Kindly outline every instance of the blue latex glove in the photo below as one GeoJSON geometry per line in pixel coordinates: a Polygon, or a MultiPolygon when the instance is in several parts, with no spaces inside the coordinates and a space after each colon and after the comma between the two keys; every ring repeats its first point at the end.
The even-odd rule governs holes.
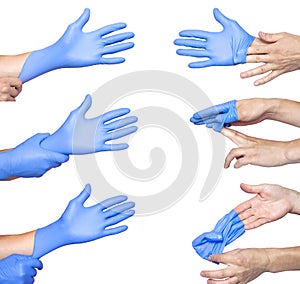
{"type": "Polygon", "coordinates": [[[41,270],[43,267],[42,262],[39,260],[30,256],[14,254],[0,260],[0,284],[30,284],[34,283],[34,278],[37,273],[36,269],[41,270]]]}
{"type": "Polygon", "coordinates": [[[49,150],[67,154],[87,154],[102,151],[111,151],[122,150],[128,148],[128,144],[124,143],[118,144],[106,144],[107,141],[121,138],[137,131],[137,127],[135,126],[125,127],[137,121],[137,117],[134,116],[123,118],[109,122],[112,120],[128,114],[130,110],[125,108],[123,109],[119,109],[108,112],[100,116],[90,119],[86,119],[85,116],[92,103],[92,99],[90,95],[87,95],[84,101],[78,108],[71,112],[67,119],[59,129],[53,134],[48,137],[41,143],[41,147],[49,150]]]}
{"type": "Polygon", "coordinates": [[[115,225],[134,215],[134,210],[130,210],[135,206],[134,202],[125,202],[128,198],[125,196],[116,196],[105,200],[91,207],[84,207],[84,204],[90,195],[91,190],[90,185],[87,185],[79,196],[69,202],[68,206],[60,219],[46,227],[36,230],[33,257],[38,258],[60,247],[71,244],[82,243],[92,241],[103,237],[121,233],[129,228],[125,225],[111,228],[111,226],[115,225]]]}
{"type": "Polygon", "coordinates": [[[213,11],[215,19],[223,26],[223,30],[220,32],[211,32],[199,30],[184,30],[178,34],[186,39],[176,39],[173,44],[180,46],[190,47],[192,49],[178,49],[177,54],[185,56],[190,56],[198,58],[208,58],[207,60],[189,63],[189,68],[200,68],[212,66],[225,66],[234,65],[246,62],[246,56],[248,48],[255,38],[255,37],[248,34],[237,22],[226,17],[216,8],[213,11]]]}
{"type": "Polygon", "coordinates": [[[194,114],[192,118],[190,120],[191,122],[197,125],[201,125],[205,124],[208,128],[213,128],[215,131],[220,132],[223,127],[229,127],[231,122],[234,122],[238,120],[238,116],[236,106],[236,100],[233,100],[228,102],[210,107],[200,111],[194,114]]]}
{"type": "Polygon", "coordinates": [[[133,32],[128,32],[107,36],[111,33],[127,27],[125,23],[118,23],[106,26],[92,32],[84,33],[82,30],[85,25],[88,21],[90,16],[90,9],[85,9],[82,15],[74,23],[70,24],[61,38],[54,44],[44,49],[31,52],[24,64],[19,76],[23,83],[50,71],[61,68],[81,67],[99,64],[116,64],[124,62],[125,58],[119,57],[108,58],[104,55],[112,54],[132,48],[135,45],[131,42],[119,43],[123,41],[134,37],[133,32]]]}
{"type": "Polygon", "coordinates": [[[5,180],[14,177],[22,177],[26,178],[31,177],[40,177],[50,169],[58,167],[69,159],[69,156],[67,155],[43,149],[40,145],[45,138],[49,136],[49,134],[40,134],[35,135],[19,145],[15,148],[6,152],[0,153],[0,180],[5,180]]]}
{"type": "Polygon", "coordinates": [[[232,210],[226,215],[218,221],[213,231],[204,233],[199,236],[194,240],[192,244],[194,248],[198,255],[207,260],[211,254],[218,254],[222,253],[226,245],[228,245],[239,237],[245,232],[243,223],[240,219],[236,211],[232,210]]]}

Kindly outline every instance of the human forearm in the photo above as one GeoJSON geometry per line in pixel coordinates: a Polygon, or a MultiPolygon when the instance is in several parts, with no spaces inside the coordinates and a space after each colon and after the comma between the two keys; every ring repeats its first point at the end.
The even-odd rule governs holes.
{"type": "Polygon", "coordinates": [[[296,270],[300,270],[300,247],[291,247],[287,248],[269,248],[265,249],[269,259],[269,264],[267,267],[266,271],[275,273],[278,272],[296,270]]]}
{"type": "Polygon", "coordinates": [[[0,58],[0,77],[18,77],[25,62],[30,53],[29,52],[17,55],[1,55],[0,58]]]}
{"type": "Polygon", "coordinates": [[[35,231],[25,233],[16,235],[6,235],[0,236],[0,259],[2,259],[12,254],[18,254],[27,255],[31,256],[33,252],[35,231]]]}

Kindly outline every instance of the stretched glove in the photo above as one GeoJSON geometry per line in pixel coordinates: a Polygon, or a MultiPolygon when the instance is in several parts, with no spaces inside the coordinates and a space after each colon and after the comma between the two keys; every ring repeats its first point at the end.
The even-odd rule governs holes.
{"type": "Polygon", "coordinates": [[[121,233],[125,231],[128,227],[124,225],[112,228],[109,227],[117,224],[134,215],[134,210],[129,210],[136,205],[132,202],[124,202],[128,198],[125,196],[116,196],[105,200],[91,207],[84,207],[84,204],[90,195],[91,190],[90,185],[87,185],[81,193],[74,199],[70,201],[65,211],[60,219],[46,227],[37,230],[35,236],[33,257],[38,258],[60,247],[71,244],[82,243],[92,241],[103,237],[121,233]]]}
{"type": "Polygon", "coordinates": [[[87,95],[84,101],[78,108],[71,112],[67,119],[63,124],[56,132],[45,139],[41,144],[42,148],[66,154],[87,154],[102,151],[111,151],[122,150],[128,148],[128,144],[124,143],[116,144],[106,144],[107,141],[121,138],[137,131],[137,126],[125,127],[137,121],[137,118],[133,116],[120,119],[109,122],[112,120],[128,114],[130,110],[125,108],[123,109],[119,109],[108,112],[100,116],[90,119],[86,119],[85,115],[89,109],[92,103],[92,99],[90,95],[87,95]]]}
{"type": "Polygon", "coordinates": [[[14,254],[0,260],[0,284],[30,284],[34,283],[34,278],[37,273],[36,269],[41,270],[43,267],[42,262],[39,260],[30,256],[14,254]]]}
{"type": "Polygon", "coordinates": [[[236,106],[236,100],[233,100],[228,102],[210,107],[200,111],[194,114],[192,118],[190,120],[191,122],[197,125],[201,125],[205,124],[207,128],[213,128],[215,131],[220,132],[223,127],[229,127],[231,122],[234,122],[238,120],[238,116],[236,106]]]}
{"type": "Polygon", "coordinates": [[[208,58],[207,60],[189,63],[189,68],[200,68],[212,66],[225,66],[234,65],[246,62],[246,56],[248,48],[255,38],[247,33],[237,22],[226,17],[216,8],[213,11],[215,19],[223,26],[223,30],[220,32],[211,32],[199,30],[185,30],[178,33],[182,37],[186,37],[186,39],[176,39],[173,44],[180,46],[190,47],[192,49],[178,49],[177,54],[185,56],[189,56],[199,58],[208,58]]]}
{"type": "Polygon", "coordinates": [[[105,55],[117,53],[133,47],[135,45],[131,42],[119,43],[123,41],[134,37],[133,32],[127,32],[109,36],[105,36],[113,32],[127,27],[125,23],[118,23],[106,26],[92,32],[84,33],[82,30],[85,25],[88,21],[90,16],[90,9],[85,9],[82,15],[74,23],[70,24],[61,38],[54,44],[46,48],[32,52],[27,58],[19,75],[19,77],[24,83],[32,79],[50,71],[61,68],[81,67],[99,64],[116,64],[124,62],[124,58],[120,57],[106,58],[105,55]]]}
{"type": "Polygon", "coordinates": [[[15,148],[6,152],[0,153],[0,180],[5,180],[12,177],[22,177],[26,178],[31,177],[40,177],[51,168],[56,168],[69,159],[68,155],[63,154],[51,151],[45,149],[40,146],[41,142],[50,134],[40,134],[35,135],[19,145],[15,148]]]}
{"type": "Polygon", "coordinates": [[[207,260],[211,254],[218,254],[222,253],[226,245],[228,245],[239,237],[245,232],[243,223],[240,219],[237,213],[233,210],[226,215],[221,219],[218,222],[213,230],[214,231],[204,233],[197,237],[192,243],[193,247],[199,256],[207,260]]]}

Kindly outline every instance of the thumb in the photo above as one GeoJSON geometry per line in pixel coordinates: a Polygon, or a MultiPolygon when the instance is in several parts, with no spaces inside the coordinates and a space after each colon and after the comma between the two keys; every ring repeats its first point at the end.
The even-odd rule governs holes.
{"type": "Polygon", "coordinates": [[[235,130],[227,128],[228,127],[223,127],[221,131],[221,132],[224,136],[228,138],[234,143],[238,146],[240,147],[244,147],[249,145],[249,141],[247,139],[248,136],[245,135],[235,130]]]}
{"type": "Polygon", "coordinates": [[[81,193],[75,198],[77,202],[78,202],[83,205],[84,203],[89,197],[91,193],[91,188],[90,184],[87,184],[81,193]]]}
{"type": "Polygon", "coordinates": [[[213,13],[216,20],[225,28],[225,26],[229,24],[232,20],[228,18],[224,15],[222,14],[218,8],[214,8],[213,13]]]}
{"type": "Polygon", "coordinates": [[[84,12],[82,14],[73,24],[74,25],[82,30],[84,26],[88,21],[90,17],[90,9],[86,8],[85,8],[84,12]]]}
{"type": "Polygon", "coordinates": [[[283,37],[282,33],[272,33],[274,34],[269,33],[265,33],[260,31],[258,35],[259,35],[260,39],[261,39],[266,42],[272,43],[277,41],[283,37]]]}
{"type": "Polygon", "coordinates": [[[256,194],[261,193],[264,189],[264,185],[250,185],[242,183],[241,185],[240,183],[240,187],[244,192],[252,194],[256,194]]]}
{"type": "Polygon", "coordinates": [[[76,109],[80,114],[84,116],[91,106],[92,102],[92,99],[90,95],[88,93],[85,98],[81,105],[76,109]]]}

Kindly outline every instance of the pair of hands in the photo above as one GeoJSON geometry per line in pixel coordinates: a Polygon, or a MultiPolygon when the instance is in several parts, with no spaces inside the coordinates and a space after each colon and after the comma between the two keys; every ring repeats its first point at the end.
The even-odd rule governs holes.
{"type": "Polygon", "coordinates": [[[245,63],[264,63],[256,68],[240,73],[241,78],[246,78],[266,74],[261,78],[255,81],[253,85],[258,86],[266,83],[285,73],[300,69],[300,36],[284,33],[270,34],[259,32],[257,39],[247,33],[237,22],[226,17],[217,9],[213,9],[215,20],[222,25],[223,29],[221,32],[211,32],[200,30],[184,30],[179,33],[181,38],[174,40],[175,45],[187,47],[186,49],[178,49],[177,54],[184,56],[189,56],[201,59],[200,60],[189,64],[189,68],[202,68],[212,66],[227,66],[245,63]]]}
{"type": "MultiPolygon", "coordinates": [[[[253,229],[270,222],[276,221],[289,213],[300,215],[299,192],[277,185],[270,184],[252,185],[241,184],[241,189],[247,193],[256,195],[252,198],[238,205],[234,210],[237,213],[244,225],[245,230],[253,229]]],[[[214,254],[209,257],[210,261],[224,264],[228,266],[220,270],[202,271],[201,276],[210,279],[206,282],[211,284],[220,283],[222,278],[222,283],[247,283],[253,280],[263,273],[268,271],[272,271],[272,266],[276,266],[270,259],[270,255],[268,255],[270,249],[258,248],[252,248],[250,249],[238,249],[221,254],[214,254]]]]}
{"type": "Polygon", "coordinates": [[[94,118],[86,119],[85,116],[92,103],[92,98],[88,94],[81,105],[71,113],[61,127],[53,135],[45,134],[37,134],[27,140],[15,148],[6,152],[0,153],[0,162],[1,164],[0,179],[5,180],[14,177],[39,177],[52,168],[58,167],[63,163],[68,161],[69,155],[73,155],[94,153],[102,151],[113,151],[128,149],[128,144],[124,143],[112,144],[107,144],[108,141],[118,139],[131,134],[137,131],[137,126],[129,126],[137,121],[137,117],[133,116],[123,117],[131,111],[126,108],[114,110],[94,118]]]}
{"type": "Polygon", "coordinates": [[[236,101],[231,101],[202,110],[194,114],[190,121],[196,125],[204,125],[221,133],[235,143],[238,147],[231,150],[228,154],[225,160],[224,167],[228,168],[233,160],[236,160],[234,167],[239,168],[248,164],[268,167],[279,166],[291,163],[295,163],[299,161],[299,157],[295,154],[295,150],[298,146],[298,140],[290,141],[275,141],[248,136],[232,129],[226,128],[228,126],[243,126],[255,124],[267,119],[272,119],[299,126],[297,115],[299,108],[299,103],[293,101],[277,99],[265,99],[255,98],[236,101]],[[283,110],[284,116],[277,113],[280,104],[284,105],[283,110]]]}

